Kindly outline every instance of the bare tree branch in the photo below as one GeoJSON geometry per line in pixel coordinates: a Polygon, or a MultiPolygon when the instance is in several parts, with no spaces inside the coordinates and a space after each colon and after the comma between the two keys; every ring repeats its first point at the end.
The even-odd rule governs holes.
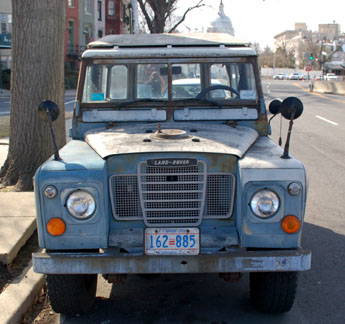
{"type": "Polygon", "coordinates": [[[185,19],[188,13],[189,12],[194,9],[202,7],[203,7],[206,5],[202,2],[205,0],[200,0],[195,6],[191,7],[188,8],[184,13],[182,17],[168,32],[168,33],[172,33],[185,19]]]}
{"type": "MultiPolygon", "coordinates": [[[[152,33],[163,33],[166,28],[169,21],[171,26],[172,17],[174,17],[174,14],[178,8],[176,3],[183,0],[137,0],[143,15],[146,21],[146,24],[151,34],[152,33]]],[[[205,6],[204,0],[199,0],[197,4],[193,6],[188,8],[184,13],[182,17],[173,27],[169,29],[169,33],[173,32],[185,19],[187,14],[192,10],[198,8],[205,6]]]]}
{"type": "Polygon", "coordinates": [[[151,33],[152,33],[152,21],[146,9],[146,5],[147,1],[143,2],[143,0],[137,0],[140,6],[141,10],[144,15],[146,22],[151,33]]]}

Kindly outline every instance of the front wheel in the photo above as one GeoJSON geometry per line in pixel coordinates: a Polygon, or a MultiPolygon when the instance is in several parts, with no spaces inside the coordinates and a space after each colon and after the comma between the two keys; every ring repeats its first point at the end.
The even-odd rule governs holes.
{"type": "Polygon", "coordinates": [[[251,301],[254,307],[259,311],[267,313],[281,313],[288,312],[291,308],[294,302],[297,286],[297,278],[298,280],[297,272],[258,272],[256,273],[250,273],[250,291],[251,301]]]}
{"type": "Polygon", "coordinates": [[[95,300],[97,284],[97,274],[93,274],[89,275],[85,274],[79,275],[47,275],[46,278],[48,296],[53,310],[58,313],[73,315],[87,312],[91,307],[95,300]]]}

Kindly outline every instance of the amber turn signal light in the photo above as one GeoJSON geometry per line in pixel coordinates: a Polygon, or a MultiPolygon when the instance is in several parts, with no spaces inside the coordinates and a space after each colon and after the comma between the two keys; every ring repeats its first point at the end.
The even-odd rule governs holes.
{"type": "Polygon", "coordinates": [[[47,224],[47,229],[48,233],[54,236],[58,236],[62,235],[65,231],[66,229],[66,225],[64,221],[60,218],[59,218],[55,217],[57,218],[52,218],[47,224]]]}
{"type": "Polygon", "coordinates": [[[281,223],[282,228],[286,233],[293,234],[299,231],[301,225],[300,221],[296,216],[292,215],[289,215],[284,217],[281,223]]]}

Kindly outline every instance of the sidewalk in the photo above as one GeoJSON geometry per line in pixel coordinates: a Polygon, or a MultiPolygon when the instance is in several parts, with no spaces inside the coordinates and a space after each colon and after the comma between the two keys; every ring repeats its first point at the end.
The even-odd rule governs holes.
{"type": "MultiPolygon", "coordinates": [[[[36,228],[34,192],[0,192],[0,262],[6,264],[10,264],[17,255],[20,249],[32,235],[36,228]]],[[[25,313],[33,303],[35,297],[42,288],[44,284],[44,276],[33,272],[30,261],[30,265],[24,271],[21,277],[10,283],[0,295],[0,324],[17,324],[25,313]]],[[[0,166],[2,166],[7,156],[8,148],[8,139],[0,139],[0,166]]]]}

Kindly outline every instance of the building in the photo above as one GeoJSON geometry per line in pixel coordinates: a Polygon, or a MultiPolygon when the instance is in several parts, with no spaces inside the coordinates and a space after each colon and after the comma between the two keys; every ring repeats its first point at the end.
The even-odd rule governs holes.
{"type": "Polygon", "coordinates": [[[76,63],[80,54],[79,41],[79,0],[68,0],[66,4],[66,17],[65,40],[65,60],[66,68],[73,70],[76,68],[76,63]]]}
{"type": "Polygon", "coordinates": [[[94,35],[97,35],[97,38],[101,38],[106,34],[105,31],[105,0],[98,0],[94,2],[95,7],[94,12],[96,13],[94,19],[94,26],[95,30],[94,31],[94,35]]]}
{"type": "MultiPolygon", "coordinates": [[[[287,30],[275,36],[274,35],[275,45],[275,49],[276,51],[279,47],[284,49],[288,52],[293,52],[295,59],[295,67],[304,68],[306,64],[310,63],[319,68],[325,68],[324,63],[332,60],[331,54],[336,51],[336,47],[344,43],[344,35],[340,31],[340,25],[335,23],[331,24],[319,24],[319,28],[318,31],[311,31],[307,29],[307,25],[304,23],[295,23],[295,30],[287,30]],[[312,61],[309,57],[313,57],[312,61]]],[[[337,62],[334,66],[340,66],[337,62]]],[[[328,66],[333,66],[332,64],[328,66]]]]}
{"type": "Polygon", "coordinates": [[[339,39],[340,33],[340,25],[335,23],[331,23],[333,24],[319,24],[318,32],[322,35],[322,37],[327,39],[327,40],[331,41],[339,39]]]}
{"type": "Polygon", "coordinates": [[[126,34],[134,32],[134,18],[137,14],[137,7],[136,0],[105,0],[106,11],[105,16],[106,14],[105,30],[107,35],[114,34],[126,34]]]}
{"type": "Polygon", "coordinates": [[[0,0],[0,18],[1,22],[0,39],[0,61],[2,70],[6,69],[10,69],[11,65],[11,43],[12,21],[12,11],[11,0],[0,0]]]}
{"type": "Polygon", "coordinates": [[[65,44],[65,65],[67,70],[73,71],[79,67],[79,57],[86,48],[87,44],[91,41],[96,40],[108,34],[122,34],[134,32],[137,13],[137,7],[136,0],[66,0],[66,21],[65,44]]]}
{"type": "Polygon", "coordinates": [[[225,15],[223,1],[221,0],[220,2],[218,14],[217,18],[213,21],[211,22],[211,26],[207,28],[207,32],[211,32],[226,33],[230,34],[234,36],[235,32],[230,18],[229,17],[225,15]]]}

